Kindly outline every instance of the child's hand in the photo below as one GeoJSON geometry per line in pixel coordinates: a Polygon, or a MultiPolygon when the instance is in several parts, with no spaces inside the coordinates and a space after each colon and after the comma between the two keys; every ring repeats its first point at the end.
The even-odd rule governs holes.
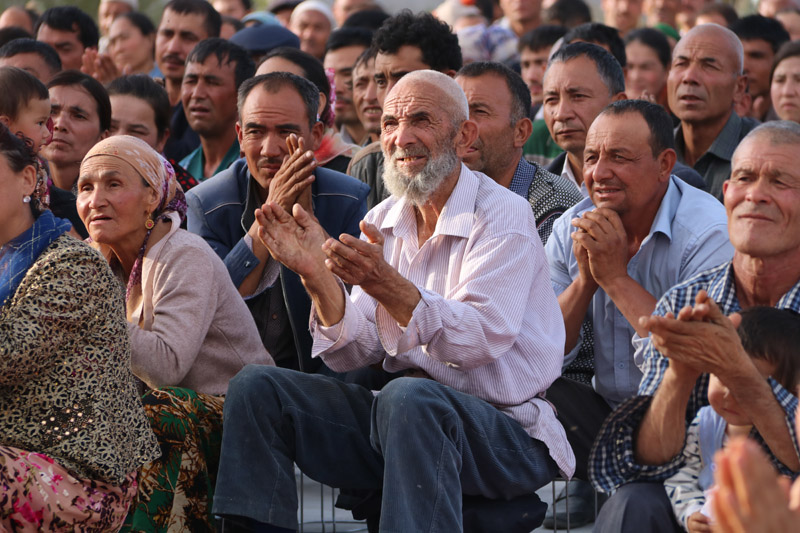
{"type": "Polygon", "coordinates": [[[709,518],[700,512],[696,512],[688,517],[687,525],[689,533],[711,533],[712,531],[709,518]]]}

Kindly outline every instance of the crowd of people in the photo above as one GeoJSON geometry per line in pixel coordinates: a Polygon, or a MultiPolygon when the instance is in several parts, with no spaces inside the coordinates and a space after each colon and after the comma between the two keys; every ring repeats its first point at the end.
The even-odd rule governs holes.
{"type": "Polygon", "coordinates": [[[40,12],[12,5],[0,15],[0,531],[288,532],[298,530],[296,471],[340,490],[337,505],[365,520],[370,531],[528,531],[592,523],[596,532],[786,533],[800,524],[800,412],[800,165],[800,5],[794,0],[761,0],[753,7],[708,1],[604,0],[599,7],[577,0],[446,0],[431,11],[388,13],[374,0],[273,0],[261,11],[248,0],[167,0],[157,22],[139,11],[138,0],[101,0],[96,15],[68,5],[40,12]],[[572,480],[547,512],[536,491],[559,476],[572,480]]]}

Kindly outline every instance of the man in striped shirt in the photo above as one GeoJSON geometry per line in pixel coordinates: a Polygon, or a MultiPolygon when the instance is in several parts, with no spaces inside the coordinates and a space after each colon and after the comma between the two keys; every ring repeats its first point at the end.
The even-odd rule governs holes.
{"type": "Polygon", "coordinates": [[[234,521],[261,522],[288,529],[297,527],[293,460],[309,477],[337,487],[382,490],[381,531],[458,531],[463,528],[462,493],[503,500],[531,494],[558,473],[571,476],[575,459],[551,405],[540,396],[560,373],[564,332],[558,305],[548,283],[548,268],[530,207],[524,199],[460,163],[478,133],[463,92],[449,76],[428,70],[407,74],[385,98],[381,141],[386,163],[383,178],[393,195],[370,212],[361,224],[362,238],[330,239],[304,210],[295,205],[292,216],[271,203],[257,213],[260,237],[275,258],[299,274],[314,303],[311,319],[313,350],[331,369],[341,372],[379,363],[388,371],[406,373],[376,393],[328,378],[268,367],[247,367],[231,383],[226,401],[225,432],[214,511],[234,521]],[[351,296],[345,290],[345,283],[354,286],[351,296]]]}

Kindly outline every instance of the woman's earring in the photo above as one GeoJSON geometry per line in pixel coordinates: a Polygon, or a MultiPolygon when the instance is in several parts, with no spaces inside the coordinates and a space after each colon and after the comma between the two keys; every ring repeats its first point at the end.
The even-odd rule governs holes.
{"type": "Polygon", "coordinates": [[[148,218],[145,223],[145,228],[149,230],[153,229],[153,228],[155,224],[153,220],[149,218],[148,218]]]}
{"type": "Polygon", "coordinates": [[[25,195],[23,198],[23,203],[30,203],[31,199],[31,196],[29,195],[25,195]]]}

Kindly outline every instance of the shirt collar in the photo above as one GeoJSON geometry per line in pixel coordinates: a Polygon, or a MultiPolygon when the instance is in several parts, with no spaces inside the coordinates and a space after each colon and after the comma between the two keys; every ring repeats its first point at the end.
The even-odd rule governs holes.
{"type": "MultiPolygon", "coordinates": [[[[719,158],[730,161],[734,151],[738,145],[739,141],[739,135],[741,128],[742,120],[736,113],[732,111],[725,125],[712,143],[707,152],[719,158]]],[[[679,123],[675,130],[675,138],[679,161],[684,164],[685,141],[684,143],[682,126],[679,123]]]]}
{"type": "MultiPolygon", "coordinates": [[[[480,180],[477,174],[471,171],[462,163],[458,181],[447,201],[438,219],[432,238],[437,235],[448,235],[465,238],[469,236],[474,220],[474,212],[480,180]]],[[[390,209],[387,215],[382,222],[380,229],[393,229],[393,234],[399,237],[407,238],[413,235],[415,240],[417,230],[414,206],[403,197],[398,199],[390,209]]]]}
{"type": "Polygon", "coordinates": [[[583,180],[578,181],[575,176],[571,168],[569,161],[569,156],[565,153],[564,165],[561,173],[561,177],[562,177],[577,187],[582,194],[584,198],[588,197],[588,192],[586,188],[585,184],[583,180]]]}
{"type": "Polygon", "coordinates": [[[664,234],[667,238],[671,240],[672,221],[674,220],[682,195],[676,182],[678,178],[674,176],[670,176],[669,184],[667,190],[662,199],[658,210],[651,226],[650,236],[658,232],[664,234]]]}

